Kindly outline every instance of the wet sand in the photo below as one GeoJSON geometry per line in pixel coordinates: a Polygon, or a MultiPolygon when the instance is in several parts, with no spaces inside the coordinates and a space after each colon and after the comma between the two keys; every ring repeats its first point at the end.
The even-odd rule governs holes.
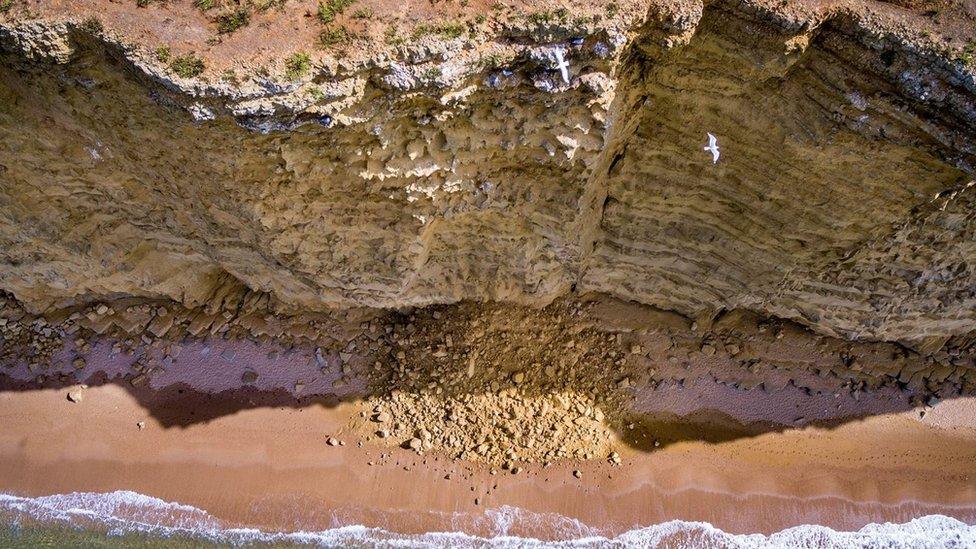
{"type": "MultiPolygon", "coordinates": [[[[884,414],[830,428],[809,427],[745,436],[718,443],[685,440],[648,452],[633,448],[623,451],[621,467],[600,462],[529,465],[518,475],[500,471],[493,476],[485,466],[367,444],[361,446],[343,430],[357,410],[353,404],[252,408],[183,427],[162,425],[121,385],[111,384],[86,389],[83,402],[69,403],[64,389],[1,392],[0,400],[0,491],[32,496],[75,491],[129,490],[198,507],[232,523],[270,530],[320,529],[360,523],[408,533],[454,529],[481,535],[499,534],[498,520],[485,510],[513,506],[529,512],[513,519],[507,534],[548,538],[590,534],[571,521],[537,515],[551,513],[577,520],[607,535],[673,519],[706,521],[730,533],[769,533],[799,524],[819,524],[850,531],[871,522],[902,522],[927,514],[945,514],[973,524],[976,518],[976,400],[970,398],[941,401],[920,421],[917,412],[884,414]],[[325,444],[330,435],[346,443],[342,447],[325,444]]],[[[732,390],[728,388],[671,388],[690,397],[732,390]]],[[[788,389],[763,401],[796,398],[788,389]]]]}
{"type": "MultiPolygon", "coordinates": [[[[851,532],[873,522],[903,522],[937,513],[976,525],[976,398],[968,383],[968,361],[954,369],[889,344],[854,343],[815,336],[797,326],[729,314],[702,333],[684,318],[606,299],[586,307],[570,303],[546,311],[470,308],[482,317],[463,316],[464,308],[429,310],[391,324],[350,322],[363,333],[338,337],[329,347],[310,341],[208,334],[190,335],[175,328],[164,338],[65,331],[44,344],[52,353],[31,361],[12,346],[0,370],[0,492],[25,496],[127,490],[200,508],[233,526],[247,526],[269,531],[321,530],[358,523],[407,534],[442,531],[557,539],[614,534],[675,519],[705,521],[729,533],[771,533],[811,523],[851,532]],[[448,331],[489,369],[509,380],[508,365],[530,373],[520,392],[553,390],[528,383],[541,367],[519,353],[543,344],[565,349],[563,342],[529,337],[540,324],[556,334],[581,334],[596,325],[613,363],[583,358],[574,368],[588,368],[585,379],[613,370],[603,385],[565,383],[559,391],[627,391],[627,409],[607,410],[606,427],[622,463],[613,465],[601,454],[588,461],[561,459],[548,466],[521,460],[518,474],[431,450],[421,455],[372,436],[380,426],[368,420],[373,408],[358,400],[368,393],[368,373],[403,364],[398,351],[415,352],[423,365],[448,331]],[[487,325],[498,329],[470,341],[463,337],[487,325]],[[418,327],[408,339],[395,338],[405,324],[418,327]]],[[[129,325],[121,313],[93,317],[91,328],[129,325]]],[[[541,422],[529,405],[506,421],[541,422]]],[[[21,320],[33,338],[45,326],[21,320]]],[[[444,371],[470,364],[463,356],[444,371]]]]}

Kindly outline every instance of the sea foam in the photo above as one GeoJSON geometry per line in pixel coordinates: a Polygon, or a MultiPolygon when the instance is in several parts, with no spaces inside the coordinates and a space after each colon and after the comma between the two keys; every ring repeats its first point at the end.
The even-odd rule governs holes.
{"type": "Polygon", "coordinates": [[[70,493],[32,498],[0,493],[0,525],[15,529],[28,525],[52,525],[91,530],[113,536],[137,533],[163,538],[179,537],[232,545],[289,544],[323,547],[432,548],[464,547],[477,548],[521,548],[552,547],[565,548],[620,547],[727,548],[734,549],[775,548],[819,549],[823,548],[946,549],[976,547],[976,527],[943,515],[928,515],[903,524],[870,524],[855,532],[842,532],[820,525],[801,525],[769,535],[755,534],[744,535],[727,533],[707,523],[676,520],[631,530],[616,536],[599,536],[598,531],[567,517],[529,513],[513,507],[503,507],[486,511],[484,517],[496,534],[482,537],[458,532],[432,532],[424,534],[403,534],[360,525],[343,526],[320,531],[271,532],[232,526],[201,509],[128,491],[106,493],[70,493]],[[554,527],[560,540],[546,541],[506,534],[514,521],[525,521],[527,514],[554,527]]]}

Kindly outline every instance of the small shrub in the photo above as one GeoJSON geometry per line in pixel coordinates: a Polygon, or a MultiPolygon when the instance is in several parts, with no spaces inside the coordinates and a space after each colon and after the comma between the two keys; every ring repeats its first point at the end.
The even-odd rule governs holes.
{"type": "Polygon", "coordinates": [[[392,25],[389,25],[384,32],[384,40],[386,44],[391,45],[398,45],[404,42],[403,38],[399,36],[398,31],[396,27],[392,25]]]}
{"type": "Polygon", "coordinates": [[[321,0],[318,5],[318,17],[322,23],[328,24],[334,21],[336,17],[342,13],[347,8],[354,3],[355,0],[321,0]]]}
{"type": "Polygon", "coordinates": [[[607,3],[605,8],[605,12],[608,18],[612,18],[619,13],[620,9],[619,5],[616,1],[612,1],[607,3]]]}
{"type": "Polygon", "coordinates": [[[485,68],[492,69],[500,67],[505,60],[498,54],[491,53],[485,56],[481,60],[481,66],[485,68]]]}
{"type": "Polygon", "coordinates": [[[963,49],[958,57],[959,60],[966,64],[970,64],[976,62],[976,41],[972,41],[967,44],[963,49]]]}
{"type": "Polygon", "coordinates": [[[350,39],[350,36],[348,32],[345,28],[340,26],[341,27],[328,27],[321,32],[319,36],[319,41],[322,46],[328,48],[333,47],[347,43],[350,39]]]}
{"type": "Polygon", "coordinates": [[[423,24],[416,26],[411,36],[415,39],[429,35],[436,35],[445,39],[451,39],[459,37],[466,33],[467,28],[463,23],[455,22],[449,22],[436,25],[431,25],[423,24]]]}
{"type": "Polygon", "coordinates": [[[258,10],[263,11],[269,10],[273,8],[280,9],[284,7],[286,0],[256,0],[254,4],[258,10]]]}
{"type": "Polygon", "coordinates": [[[528,15],[527,18],[531,23],[538,25],[545,25],[557,23],[567,23],[569,19],[569,11],[565,8],[560,8],[555,10],[547,10],[533,13],[528,15]]]}
{"type": "Polygon", "coordinates": [[[204,61],[192,53],[189,53],[175,58],[170,65],[170,69],[177,75],[183,78],[191,78],[200,75],[204,70],[204,61]]]}
{"type": "Polygon", "coordinates": [[[158,61],[162,63],[168,63],[171,58],[171,52],[169,46],[160,46],[155,50],[155,54],[158,61]]]}
{"type": "Polygon", "coordinates": [[[215,7],[215,0],[195,0],[194,5],[202,11],[209,11],[215,7]]]}
{"type": "Polygon", "coordinates": [[[369,19],[373,17],[373,12],[371,8],[367,7],[363,7],[356,10],[352,15],[353,18],[358,19],[369,19]]]}
{"type": "Polygon", "coordinates": [[[244,8],[239,8],[231,13],[219,16],[217,19],[218,33],[223,34],[229,34],[247,25],[250,20],[250,13],[244,8]]]}
{"type": "Polygon", "coordinates": [[[0,0],[0,13],[4,13],[10,10],[13,6],[13,0],[0,0]]]}
{"type": "Polygon", "coordinates": [[[99,34],[103,32],[104,28],[101,22],[98,18],[94,17],[90,17],[81,22],[80,28],[85,31],[92,34],[99,34]]]}
{"type": "Polygon", "coordinates": [[[307,74],[311,66],[311,59],[309,55],[303,52],[298,52],[289,57],[285,62],[286,68],[286,77],[291,80],[297,79],[307,74]]]}
{"type": "Polygon", "coordinates": [[[312,88],[308,89],[307,94],[315,101],[321,101],[325,99],[326,95],[321,89],[317,87],[312,88]]]}

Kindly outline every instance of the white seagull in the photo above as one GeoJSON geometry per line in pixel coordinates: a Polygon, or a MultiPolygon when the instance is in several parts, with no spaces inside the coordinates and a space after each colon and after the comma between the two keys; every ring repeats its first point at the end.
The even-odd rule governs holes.
{"type": "Polygon", "coordinates": [[[556,67],[560,71],[563,81],[568,84],[570,83],[568,68],[569,66],[568,62],[564,59],[563,55],[563,51],[561,49],[557,49],[555,52],[557,63],[556,67]]]}
{"type": "Polygon", "coordinates": [[[709,145],[703,148],[704,151],[711,151],[713,158],[713,164],[717,163],[720,156],[719,148],[718,146],[716,137],[712,133],[707,133],[709,141],[709,145]]]}

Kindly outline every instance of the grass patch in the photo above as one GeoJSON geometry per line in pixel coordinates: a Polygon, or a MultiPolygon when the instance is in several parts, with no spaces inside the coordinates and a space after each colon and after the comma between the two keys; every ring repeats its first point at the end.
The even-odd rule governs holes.
{"type": "Polygon", "coordinates": [[[295,80],[307,74],[311,67],[311,58],[307,53],[301,52],[297,52],[289,57],[285,62],[286,68],[286,77],[291,80],[295,80]]]}
{"type": "Polygon", "coordinates": [[[371,19],[373,16],[373,12],[371,8],[367,7],[361,7],[355,11],[352,15],[353,18],[358,19],[371,19]]]}
{"type": "Polygon", "coordinates": [[[346,28],[340,26],[338,27],[328,27],[321,32],[319,36],[319,42],[321,46],[329,48],[345,44],[349,42],[351,38],[350,34],[346,28]]]}
{"type": "Polygon", "coordinates": [[[429,35],[435,35],[445,39],[452,39],[457,38],[463,35],[467,32],[467,27],[463,23],[457,22],[448,22],[435,25],[422,24],[415,27],[411,35],[414,40],[429,35]]]}
{"type": "Polygon", "coordinates": [[[81,29],[91,34],[98,34],[102,33],[104,29],[103,25],[99,19],[95,17],[89,17],[82,22],[80,26],[81,29]]]}
{"type": "Polygon", "coordinates": [[[569,11],[565,8],[561,8],[554,10],[546,10],[533,13],[526,16],[528,21],[537,25],[546,25],[558,23],[566,24],[569,20],[569,11]]]}
{"type": "Polygon", "coordinates": [[[971,41],[963,48],[958,57],[959,60],[966,64],[973,64],[976,60],[976,41],[971,41]]]}
{"type": "Polygon", "coordinates": [[[10,10],[13,6],[13,0],[0,0],[0,13],[5,13],[10,10]]]}
{"type": "Polygon", "coordinates": [[[159,46],[155,51],[155,55],[158,61],[165,64],[169,62],[171,58],[171,49],[167,46],[159,46]]]}
{"type": "Polygon", "coordinates": [[[308,89],[307,94],[310,97],[315,101],[323,101],[326,97],[325,93],[318,87],[315,87],[308,89]]]}
{"type": "Polygon", "coordinates": [[[183,78],[190,78],[198,76],[203,72],[205,67],[203,60],[192,53],[190,53],[177,57],[170,63],[170,69],[177,75],[183,78]]]}
{"type": "Polygon", "coordinates": [[[217,17],[218,34],[229,34],[249,24],[250,20],[250,13],[244,8],[239,8],[228,14],[222,15],[217,17]]]}
{"type": "Polygon", "coordinates": [[[328,24],[334,21],[336,17],[342,13],[347,8],[354,3],[355,0],[320,0],[318,7],[318,17],[323,24],[328,24]]]}
{"type": "Polygon", "coordinates": [[[215,0],[195,0],[194,5],[200,10],[205,12],[210,10],[217,6],[216,5],[215,0]]]}
{"type": "Polygon", "coordinates": [[[398,45],[403,43],[404,39],[400,37],[397,29],[394,25],[389,25],[384,32],[384,42],[389,45],[398,45]]]}

